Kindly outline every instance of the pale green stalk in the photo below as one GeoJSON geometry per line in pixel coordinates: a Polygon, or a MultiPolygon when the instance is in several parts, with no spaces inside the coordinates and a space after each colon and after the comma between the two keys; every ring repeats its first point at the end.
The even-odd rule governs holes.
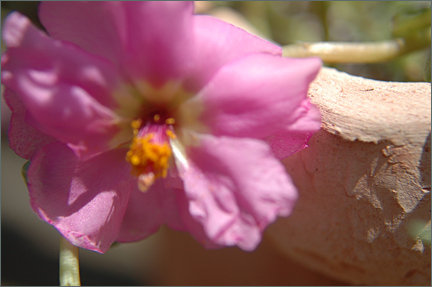
{"type": "Polygon", "coordinates": [[[68,240],[61,236],[60,243],[60,251],[59,268],[60,282],[60,286],[81,286],[79,270],[79,248],[71,244],[68,240]]]}
{"type": "Polygon", "coordinates": [[[412,51],[425,48],[430,46],[431,37],[430,26],[429,29],[425,29],[412,34],[409,38],[398,38],[386,41],[357,43],[335,42],[301,43],[283,46],[283,56],[288,57],[309,57],[316,56],[321,58],[325,63],[374,63],[392,60],[399,56],[403,55],[412,51]]]}

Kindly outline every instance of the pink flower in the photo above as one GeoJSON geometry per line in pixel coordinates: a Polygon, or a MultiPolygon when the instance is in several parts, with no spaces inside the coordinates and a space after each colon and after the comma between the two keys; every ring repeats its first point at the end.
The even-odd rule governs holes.
{"type": "Polygon", "coordinates": [[[279,216],[287,216],[291,213],[297,197],[296,189],[279,160],[303,148],[311,134],[320,128],[320,113],[307,99],[308,86],[320,69],[321,63],[318,58],[290,59],[281,57],[281,48],[210,16],[193,15],[193,4],[185,2],[42,2],[40,8],[40,18],[50,37],[33,27],[28,19],[18,13],[12,13],[4,22],[3,37],[8,49],[2,57],[2,82],[6,87],[5,98],[13,113],[9,134],[10,144],[17,154],[31,161],[27,176],[32,208],[40,218],[55,226],[74,245],[104,253],[114,241],[125,242],[140,240],[157,231],[165,223],[173,229],[187,231],[209,248],[236,245],[245,250],[252,250],[259,244],[263,230],[279,216]]]}

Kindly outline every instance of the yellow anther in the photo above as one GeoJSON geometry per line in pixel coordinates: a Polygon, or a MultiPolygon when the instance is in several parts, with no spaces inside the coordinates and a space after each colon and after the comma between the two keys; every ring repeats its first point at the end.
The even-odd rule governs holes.
{"type": "Polygon", "coordinates": [[[156,115],[155,114],[153,118],[155,122],[159,122],[160,118],[160,116],[161,115],[157,114],[156,115]]]}
{"type": "Polygon", "coordinates": [[[175,119],[173,118],[169,118],[165,120],[165,123],[169,125],[173,125],[175,123],[175,119]]]}
{"type": "Polygon", "coordinates": [[[140,160],[139,156],[138,156],[134,154],[134,155],[131,156],[130,159],[131,164],[135,166],[140,164],[141,160],[140,160]]]}
{"type": "Polygon", "coordinates": [[[134,130],[138,130],[141,126],[142,120],[140,119],[136,119],[138,120],[135,120],[131,122],[131,126],[134,130]]]}
{"type": "Polygon", "coordinates": [[[177,138],[175,134],[170,130],[166,130],[166,135],[172,139],[176,139],[177,138]]]}

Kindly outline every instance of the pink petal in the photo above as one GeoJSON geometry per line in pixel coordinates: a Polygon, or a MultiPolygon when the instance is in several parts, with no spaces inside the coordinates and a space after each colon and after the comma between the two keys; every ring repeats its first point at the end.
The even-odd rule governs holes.
{"type": "Polygon", "coordinates": [[[73,244],[80,247],[104,253],[115,240],[119,231],[123,216],[126,210],[133,182],[130,173],[130,167],[124,159],[126,150],[118,149],[107,152],[86,161],[79,161],[75,155],[66,145],[59,143],[52,143],[43,147],[32,160],[27,175],[32,208],[42,219],[53,225],[73,244]]]}
{"type": "Polygon", "coordinates": [[[28,19],[18,13],[13,13],[6,19],[3,36],[8,49],[8,53],[2,56],[2,83],[17,94],[27,108],[26,121],[34,127],[47,134],[61,141],[76,146],[77,152],[88,155],[110,147],[108,141],[120,130],[115,123],[118,119],[111,109],[116,107],[111,95],[118,83],[118,77],[113,67],[108,62],[98,59],[82,50],[60,42],[52,40],[32,26],[28,19]]]}
{"type": "Polygon", "coordinates": [[[206,247],[211,248],[216,248],[220,247],[210,241],[204,232],[203,226],[193,219],[188,210],[188,202],[183,189],[167,188],[164,185],[164,180],[160,179],[154,183],[146,193],[142,193],[136,187],[132,192],[127,210],[124,216],[120,232],[116,242],[131,242],[143,239],[149,236],[157,231],[161,225],[166,224],[172,229],[182,231],[187,231],[206,247]]]}
{"type": "Polygon", "coordinates": [[[185,231],[192,235],[193,237],[205,247],[209,249],[214,249],[224,247],[212,241],[206,234],[203,225],[198,222],[191,214],[189,211],[189,201],[186,196],[185,192],[182,188],[181,190],[177,189],[175,192],[175,205],[176,213],[172,213],[172,215],[176,214],[176,215],[181,221],[181,225],[172,224],[173,221],[167,221],[167,225],[172,229],[180,231],[185,231]]]}
{"type": "Polygon", "coordinates": [[[291,155],[308,146],[307,143],[310,138],[312,134],[304,133],[281,133],[283,134],[278,134],[270,136],[266,138],[267,143],[269,144],[272,150],[275,157],[279,159],[283,159],[291,155]]]}
{"type": "Polygon", "coordinates": [[[175,195],[173,190],[164,188],[162,179],[159,179],[152,185],[146,193],[140,192],[136,186],[136,183],[131,195],[127,210],[125,214],[120,232],[117,241],[120,242],[130,242],[144,239],[157,231],[161,225],[165,223],[165,213],[167,214],[174,213],[174,216],[167,216],[173,219],[173,225],[181,225],[175,209],[175,195]]]}
{"type": "Polygon", "coordinates": [[[12,114],[10,109],[6,103],[6,102],[3,95],[4,88],[2,85],[1,90],[1,98],[0,102],[1,116],[1,131],[2,135],[7,133],[8,132],[10,123],[11,115],[12,114]]]}
{"type": "Polygon", "coordinates": [[[183,77],[189,66],[193,45],[192,27],[193,3],[180,1],[170,2],[160,1],[156,2],[138,1],[131,2],[91,1],[89,2],[42,2],[40,10],[40,19],[52,37],[72,42],[92,53],[108,58],[132,78],[138,81],[145,79],[154,85],[160,86],[169,80],[176,80],[183,77]]]}
{"type": "Polygon", "coordinates": [[[266,139],[272,149],[274,154],[279,160],[287,157],[306,147],[308,141],[313,134],[321,128],[321,114],[318,108],[310,103],[308,100],[304,100],[301,106],[295,111],[300,115],[296,116],[298,120],[289,126],[289,131],[269,136],[266,139]]]}
{"type": "Polygon", "coordinates": [[[131,77],[141,82],[143,78],[156,86],[161,86],[171,80],[177,80],[183,78],[190,68],[194,45],[193,40],[193,2],[177,1],[171,2],[163,1],[151,2],[124,2],[127,8],[128,23],[131,34],[129,39],[128,64],[131,77]]]}
{"type": "Polygon", "coordinates": [[[277,216],[288,216],[291,212],[297,197],[297,192],[281,163],[275,159],[269,147],[264,142],[257,140],[222,137],[218,138],[208,135],[201,135],[198,140],[199,146],[193,146],[188,150],[189,164],[181,171],[185,186],[186,195],[189,200],[189,210],[192,216],[203,225],[207,236],[216,244],[228,246],[236,245],[245,250],[253,250],[260,242],[262,232],[267,225],[275,220],[277,216]]]}
{"type": "Polygon", "coordinates": [[[49,136],[29,125],[25,122],[26,110],[21,101],[11,90],[5,89],[3,96],[4,96],[5,101],[12,111],[8,133],[9,144],[14,151],[21,157],[26,159],[30,159],[38,152],[40,148],[49,143],[56,141],[55,139],[49,136]]]}
{"type": "Polygon", "coordinates": [[[127,31],[126,15],[123,2],[115,1],[42,1],[39,6],[39,19],[51,37],[57,39],[71,42],[92,53],[101,56],[110,60],[117,65],[121,63],[128,38],[127,31]]]}
{"type": "Polygon", "coordinates": [[[282,50],[280,47],[253,35],[237,27],[210,16],[196,15],[194,19],[195,47],[195,56],[193,69],[185,84],[189,91],[199,91],[211,78],[219,68],[228,63],[247,54],[256,53],[267,53],[282,56],[282,50]]]}
{"type": "Polygon", "coordinates": [[[320,126],[320,120],[313,114],[313,119],[308,112],[309,106],[307,98],[307,92],[310,82],[314,79],[320,68],[321,62],[318,58],[296,59],[283,58],[271,55],[257,54],[244,57],[221,68],[196,98],[190,101],[191,108],[196,104],[203,104],[204,110],[201,115],[201,121],[211,129],[211,133],[215,135],[226,135],[236,137],[266,138],[271,135],[301,129],[309,130],[309,125],[320,126]],[[308,127],[290,127],[304,122],[308,122],[308,127]],[[301,121],[301,117],[309,118],[301,121]]]}

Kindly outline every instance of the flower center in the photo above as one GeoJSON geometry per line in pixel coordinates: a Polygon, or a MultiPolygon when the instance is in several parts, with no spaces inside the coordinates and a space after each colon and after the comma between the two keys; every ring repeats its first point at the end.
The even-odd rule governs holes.
{"type": "Polygon", "coordinates": [[[138,178],[138,187],[142,192],[146,192],[150,186],[154,183],[156,179],[160,177],[165,178],[169,167],[169,161],[172,155],[172,151],[169,142],[169,138],[175,138],[174,130],[172,126],[176,121],[172,118],[167,118],[162,124],[160,116],[157,113],[153,118],[153,120],[142,126],[142,120],[139,119],[132,121],[131,125],[133,129],[133,138],[129,150],[126,155],[126,160],[132,165],[132,174],[138,178]]]}

